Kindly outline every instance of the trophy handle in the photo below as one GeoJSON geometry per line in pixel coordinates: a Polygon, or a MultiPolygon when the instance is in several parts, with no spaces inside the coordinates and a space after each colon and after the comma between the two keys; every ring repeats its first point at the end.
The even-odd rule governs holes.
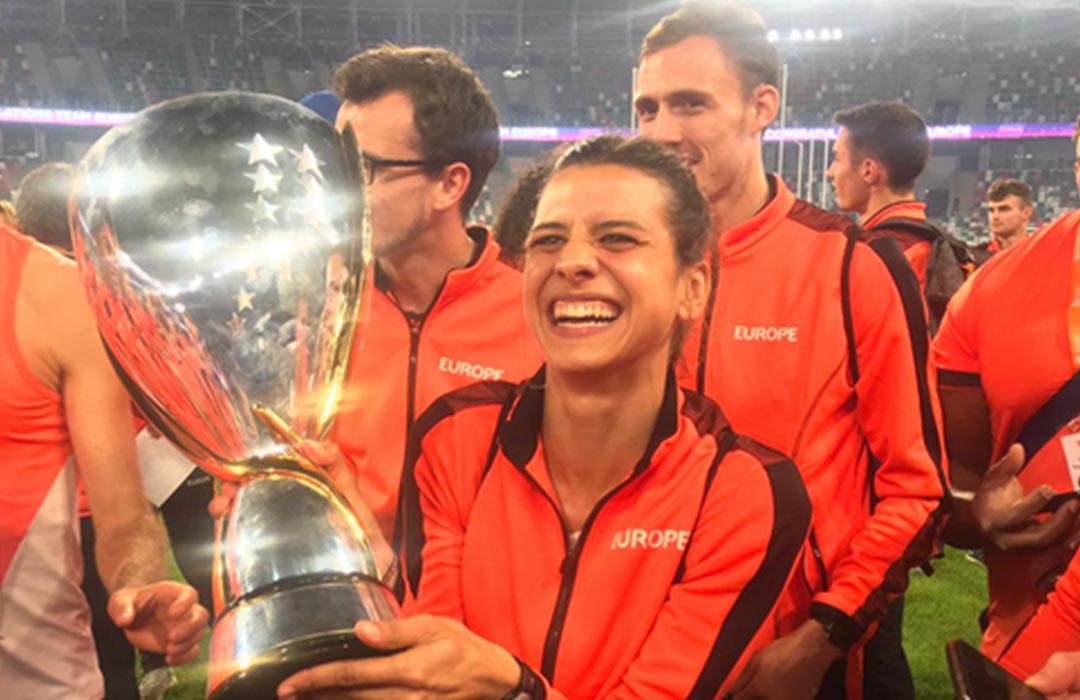
{"type": "Polygon", "coordinates": [[[301,453],[302,440],[288,424],[270,408],[261,404],[253,403],[251,407],[252,412],[268,429],[272,435],[279,443],[289,446],[297,453],[301,453]]]}

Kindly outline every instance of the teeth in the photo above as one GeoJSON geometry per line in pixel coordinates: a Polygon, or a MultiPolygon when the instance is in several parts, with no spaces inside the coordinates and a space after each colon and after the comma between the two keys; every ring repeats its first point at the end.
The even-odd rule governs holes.
{"type": "Polygon", "coordinates": [[[619,309],[610,303],[601,301],[569,302],[558,301],[554,304],[553,311],[556,322],[567,322],[591,325],[601,325],[618,317],[619,309]]]}

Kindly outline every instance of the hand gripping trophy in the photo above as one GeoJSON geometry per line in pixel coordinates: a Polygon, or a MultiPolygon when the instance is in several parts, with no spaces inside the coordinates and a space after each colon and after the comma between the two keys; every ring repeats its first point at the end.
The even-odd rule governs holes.
{"type": "Polygon", "coordinates": [[[391,592],[381,581],[368,534],[342,494],[297,449],[302,440],[325,440],[332,425],[370,282],[370,255],[356,145],[350,132],[341,136],[317,115],[285,99],[246,93],[194,95],[161,103],[108,132],[84,157],[70,209],[73,242],[84,284],[115,367],[148,420],[209,474],[240,485],[216,541],[216,616],[210,642],[209,695],[216,700],[272,698],[279,682],[299,669],[333,660],[370,654],[351,632],[356,620],[394,618],[399,612],[391,592]]]}

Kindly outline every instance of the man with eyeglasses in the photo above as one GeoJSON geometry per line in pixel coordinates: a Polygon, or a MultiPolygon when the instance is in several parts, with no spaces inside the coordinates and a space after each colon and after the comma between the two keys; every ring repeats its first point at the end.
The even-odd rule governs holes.
{"type": "Polygon", "coordinates": [[[478,381],[497,380],[516,382],[534,374],[542,355],[524,321],[520,273],[499,260],[499,248],[486,228],[466,226],[466,220],[500,154],[497,114],[490,96],[474,73],[455,55],[440,48],[384,46],[355,55],[337,69],[333,89],[344,101],[337,116],[338,129],[353,128],[363,161],[376,261],[374,297],[365,331],[359,334],[351,361],[345,396],[334,438],[357,473],[362,494],[388,539],[393,542],[398,496],[416,498],[415,488],[403,468],[414,421],[441,395],[478,381]]]}

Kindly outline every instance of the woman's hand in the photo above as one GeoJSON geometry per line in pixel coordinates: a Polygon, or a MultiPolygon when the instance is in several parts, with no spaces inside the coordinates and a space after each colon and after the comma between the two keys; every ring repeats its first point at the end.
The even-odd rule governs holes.
{"type": "Polygon", "coordinates": [[[420,615],[406,619],[382,622],[358,622],[355,629],[358,638],[372,649],[397,652],[387,656],[330,663],[302,671],[285,680],[278,688],[278,697],[284,700],[331,698],[338,700],[409,700],[419,697],[443,700],[499,700],[515,688],[521,680],[521,668],[510,653],[470,631],[461,624],[448,618],[420,615]]]}

